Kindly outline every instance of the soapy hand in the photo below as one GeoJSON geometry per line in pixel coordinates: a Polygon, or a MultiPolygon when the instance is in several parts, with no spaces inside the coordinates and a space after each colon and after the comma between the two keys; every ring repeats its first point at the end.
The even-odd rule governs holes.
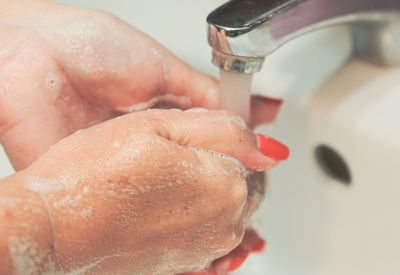
{"type": "MultiPolygon", "coordinates": [[[[151,107],[160,107],[164,108],[177,107],[184,109],[195,107],[218,108],[218,83],[213,79],[190,68],[153,40],[113,16],[101,11],[62,5],[45,1],[22,1],[3,1],[8,3],[0,7],[0,118],[0,140],[15,168],[19,170],[27,167],[59,140],[79,130],[126,113],[138,111],[151,107]],[[5,5],[7,13],[1,13],[5,5]]],[[[281,102],[253,96],[251,126],[270,121],[274,119],[281,102]]],[[[95,256],[88,256],[89,266],[97,266],[93,260],[108,262],[107,258],[119,258],[117,254],[107,255],[100,259],[97,255],[105,255],[104,248],[100,244],[92,251],[95,256]]],[[[205,262],[220,255],[224,255],[235,247],[234,240],[217,254],[207,254],[207,250],[200,252],[201,246],[197,247],[199,258],[205,262]]],[[[246,236],[244,242],[230,254],[215,262],[212,268],[220,266],[225,268],[227,262],[237,259],[237,251],[247,244],[246,236]]],[[[81,210],[80,217],[91,215],[93,207],[81,210]]],[[[63,171],[61,162],[57,165],[52,166],[48,156],[49,165],[43,171],[53,166],[58,172],[63,171]]],[[[71,224],[67,220],[63,227],[71,230],[79,223],[75,221],[71,224]]],[[[200,266],[188,266],[178,272],[194,270],[200,266]]],[[[113,230],[114,224],[104,225],[103,231],[113,230]]],[[[68,266],[70,270],[74,263],[70,254],[68,266]]],[[[203,237],[212,235],[212,227],[210,227],[203,237]]],[[[65,205],[70,198],[67,194],[64,200],[59,200],[65,205]]],[[[95,162],[99,159],[87,158],[88,162],[95,162]]],[[[251,201],[247,201],[246,207],[251,208],[251,201]]],[[[116,141],[113,145],[117,148],[120,144],[116,141]]],[[[79,191],[83,193],[89,189],[84,188],[79,191]]],[[[169,264],[175,263],[173,256],[169,264]]],[[[157,217],[161,223],[164,217],[157,217]]],[[[141,206],[147,207],[150,201],[141,206]]],[[[5,262],[8,258],[0,256],[5,262]]],[[[147,169],[156,169],[149,165],[147,169]]],[[[97,146],[92,150],[100,150],[97,146]]],[[[88,229],[88,236],[92,231],[88,229]]],[[[44,183],[39,180],[37,184],[44,183]]]]}
{"type": "MultiPolygon", "coordinates": [[[[264,137],[254,135],[240,117],[224,111],[208,111],[201,108],[186,111],[172,110],[150,110],[121,116],[64,138],[51,148],[29,167],[2,181],[0,193],[1,202],[11,202],[0,205],[0,274],[11,274],[18,271],[22,274],[54,274],[58,272],[124,274],[128,272],[135,274],[175,274],[207,268],[214,260],[227,254],[239,244],[244,234],[244,225],[249,211],[247,201],[246,171],[257,171],[269,169],[277,165],[278,161],[266,156],[264,137]],[[9,213],[21,213],[13,216],[9,213]]],[[[247,251],[241,248],[230,257],[242,257],[247,251]]],[[[276,145],[271,151],[286,151],[285,147],[276,145]]],[[[257,245],[253,245],[246,250],[255,250],[257,245]]]]}
{"type": "MultiPolygon", "coordinates": [[[[9,1],[3,0],[0,11],[0,140],[16,170],[24,169],[60,139],[77,131],[119,115],[154,107],[187,109],[193,107],[205,107],[211,109],[218,109],[218,81],[189,67],[152,39],[112,15],[99,10],[64,5],[47,1],[9,1]]],[[[253,111],[251,125],[266,122],[272,118],[281,104],[255,97],[252,99],[253,111]]]]}
{"type": "Polygon", "coordinates": [[[206,270],[199,272],[193,272],[181,274],[179,275],[227,275],[229,271],[233,271],[240,267],[247,258],[250,253],[257,253],[263,251],[265,247],[265,242],[254,230],[249,228],[250,229],[246,229],[245,234],[243,238],[241,243],[232,251],[228,254],[214,261],[206,270]]]}

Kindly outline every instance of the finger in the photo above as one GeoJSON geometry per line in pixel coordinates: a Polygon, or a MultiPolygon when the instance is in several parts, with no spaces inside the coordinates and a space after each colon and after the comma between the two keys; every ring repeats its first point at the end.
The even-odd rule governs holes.
{"type": "Polygon", "coordinates": [[[229,271],[233,271],[240,267],[244,262],[247,258],[250,253],[257,253],[263,251],[265,248],[265,242],[254,230],[250,228],[251,229],[247,229],[241,244],[237,247],[231,252],[227,255],[215,261],[212,266],[212,270],[216,271],[217,274],[225,274],[229,271]]]}
{"type": "Polygon", "coordinates": [[[202,272],[193,272],[182,274],[180,275],[207,275],[228,274],[228,272],[233,271],[237,269],[244,263],[248,256],[252,253],[257,253],[263,251],[265,248],[266,243],[253,229],[249,228],[246,231],[241,244],[228,254],[214,261],[212,265],[206,270],[202,272]]]}
{"type": "Polygon", "coordinates": [[[155,118],[157,122],[156,130],[161,135],[184,146],[195,148],[208,150],[224,154],[232,157],[238,160],[249,170],[265,170],[276,166],[280,160],[284,160],[288,157],[289,151],[286,146],[270,138],[260,135],[255,135],[247,126],[243,119],[232,113],[224,111],[211,111],[195,109],[183,112],[178,110],[169,111],[155,110],[149,110],[140,114],[155,118]]]}
{"type": "Polygon", "coordinates": [[[267,97],[261,96],[252,96],[251,103],[251,111],[250,126],[254,128],[255,127],[262,124],[271,123],[275,120],[278,114],[280,109],[283,102],[281,99],[267,97]]]}

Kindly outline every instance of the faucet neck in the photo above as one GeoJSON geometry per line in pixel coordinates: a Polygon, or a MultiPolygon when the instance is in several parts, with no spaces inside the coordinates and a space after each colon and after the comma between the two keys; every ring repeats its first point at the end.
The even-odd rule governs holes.
{"type": "Polygon", "coordinates": [[[209,43],[213,47],[214,57],[214,63],[220,67],[232,71],[253,73],[259,71],[262,66],[253,60],[259,60],[273,52],[289,40],[314,30],[338,24],[350,23],[354,25],[356,43],[361,56],[373,53],[374,57],[369,59],[381,64],[400,64],[400,51],[396,50],[400,47],[400,0],[264,0],[232,0],[214,11],[208,16],[209,30],[209,43]],[[375,46],[367,50],[361,46],[361,41],[373,42],[363,44],[375,46]],[[364,29],[367,30],[374,25],[375,34],[368,31],[356,34],[364,29]],[[384,51],[384,53],[375,54],[376,51],[384,51]],[[238,66],[240,60],[246,63],[238,66]],[[388,40],[383,38],[388,36],[393,38],[388,40]],[[379,56],[386,60],[379,60],[379,56]]]}

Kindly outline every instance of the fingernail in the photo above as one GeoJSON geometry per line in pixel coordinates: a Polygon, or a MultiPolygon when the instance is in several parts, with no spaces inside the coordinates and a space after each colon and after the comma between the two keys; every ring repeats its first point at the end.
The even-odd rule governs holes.
{"type": "Polygon", "coordinates": [[[277,160],[284,160],[288,159],[289,155],[289,148],[285,145],[274,139],[273,138],[264,136],[260,134],[257,134],[258,140],[258,145],[260,149],[264,155],[274,159],[277,160]]]}
{"type": "Polygon", "coordinates": [[[247,259],[248,255],[248,251],[247,253],[243,255],[239,258],[237,258],[232,261],[231,262],[228,268],[228,271],[233,271],[240,267],[244,262],[247,259]]]}
{"type": "Polygon", "coordinates": [[[253,253],[256,253],[261,252],[265,249],[266,245],[266,242],[263,240],[259,240],[255,247],[252,247],[254,248],[250,251],[253,253]]]}
{"type": "Polygon", "coordinates": [[[277,105],[281,105],[283,102],[283,100],[278,98],[275,98],[267,97],[259,95],[259,99],[263,101],[265,103],[269,103],[277,105]]]}

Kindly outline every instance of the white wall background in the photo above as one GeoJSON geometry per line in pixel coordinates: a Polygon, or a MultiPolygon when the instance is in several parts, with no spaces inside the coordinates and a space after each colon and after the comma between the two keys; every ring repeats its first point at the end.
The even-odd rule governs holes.
{"type": "Polygon", "coordinates": [[[12,174],[14,171],[4,151],[3,147],[0,146],[0,178],[2,178],[12,174]]]}

